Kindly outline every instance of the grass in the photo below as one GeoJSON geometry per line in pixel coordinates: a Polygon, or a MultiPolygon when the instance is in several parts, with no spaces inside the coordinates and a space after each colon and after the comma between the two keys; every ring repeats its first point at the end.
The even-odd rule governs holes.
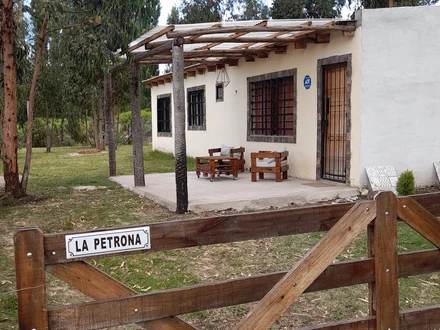
{"type": "MultiPolygon", "coordinates": [[[[18,329],[17,322],[14,264],[12,239],[15,229],[24,226],[37,226],[47,233],[142,224],[188,218],[194,215],[177,215],[147,200],[134,195],[108,180],[108,157],[107,153],[73,156],[79,148],[61,148],[53,148],[51,153],[47,154],[44,149],[34,149],[29,190],[30,198],[0,206],[0,315],[0,329],[18,329]],[[85,185],[93,185],[101,188],[90,191],[73,189],[85,185]]],[[[322,237],[323,233],[311,233],[300,235],[256,240],[236,243],[136,255],[126,257],[98,258],[90,262],[140,293],[173,288],[289,269],[322,237]]],[[[366,284],[353,287],[331,290],[303,295],[270,329],[280,329],[303,326],[367,315],[367,304],[368,290],[366,284]]],[[[439,272],[399,280],[401,309],[413,308],[440,303],[440,289],[439,272]]],[[[182,317],[201,329],[230,329],[251,309],[252,303],[214,310],[197,312],[182,317]]],[[[89,300],[59,281],[48,275],[48,301],[50,306],[89,300]]],[[[147,145],[144,149],[145,173],[174,171],[173,155],[151,150],[147,145]]],[[[401,252],[432,248],[431,244],[402,223],[398,224],[398,248],[401,252]]],[[[346,261],[366,257],[366,236],[364,232],[340,254],[338,261],[346,261]]],[[[120,146],[117,151],[117,175],[132,174],[131,146],[120,146]]],[[[194,169],[194,159],[188,159],[188,169],[194,169]]],[[[19,158],[22,164],[24,150],[20,150],[19,158]]],[[[205,216],[217,215],[213,211],[205,216]]]]}

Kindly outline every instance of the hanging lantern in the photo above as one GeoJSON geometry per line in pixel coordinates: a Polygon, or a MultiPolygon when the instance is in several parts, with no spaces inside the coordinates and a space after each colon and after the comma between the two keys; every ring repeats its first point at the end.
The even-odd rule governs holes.
{"type": "Polygon", "coordinates": [[[217,77],[216,82],[219,85],[223,85],[225,88],[230,83],[230,79],[228,74],[226,70],[226,68],[221,68],[219,72],[217,77]]]}

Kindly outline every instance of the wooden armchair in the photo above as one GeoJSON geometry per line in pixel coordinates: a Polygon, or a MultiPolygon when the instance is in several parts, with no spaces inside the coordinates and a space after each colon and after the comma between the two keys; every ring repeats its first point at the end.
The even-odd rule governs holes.
{"type": "Polygon", "coordinates": [[[287,160],[289,153],[288,151],[277,152],[265,151],[258,151],[260,152],[251,153],[251,182],[257,182],[256,174],[259,173],[259,179],[264,179],[264,173],[275,173],[276,177],[276,182],[281,182],[281,173],[283,179],[287,179],[289,166],[287,160]]]}
{"type": "Polygon", "coordinates": [[[223,148],[223,152],[222,153],[222,148],[216,148],[208,149],[208,152],[210,156],[217,156],[214,154],[218,153],[221,155],[225,156],[234,157],[238,159],[238,167],[239,171],[244,172],[244,167],[245,161],[244,156],[245,148],[243,147],[234,148],[232,147],[225,147],[227,148],[223,148]]]}

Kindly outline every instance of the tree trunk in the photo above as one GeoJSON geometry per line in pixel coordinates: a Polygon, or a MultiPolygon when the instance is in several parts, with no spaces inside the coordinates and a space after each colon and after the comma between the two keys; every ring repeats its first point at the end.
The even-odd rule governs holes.
{"type": "Polygon", "coordinates": [[[62,114],[61,122],[60,127],[60,145],[63,146],[64,144],[64,115],[62,114]]]}
{"type": "Polygon", "coordinates": [[[93,144],[90,138],[88,130],[89,129],[88,125],[88,121],[87,110],[85,112],[85,123],[86,135],[86,139],[89,143],[91,146],[92,148],[93,146],[93,144]]]}
{"type": "Polygon", "coordinates": [[[134,61],[130,65],[131,71],[131,105],[132,117],[131,121],[132,131],[133,163],[134,175],[134,186],[145,186],[144,170],[143,153],[143,138],[141,121],[140,106],[139,92],[140,76],[140,66],[138,62],[134,61]]]}
{"type": "Polygon", "coordinates": [[[100,140],[99,141],[98,123],[97,112],[95,103],[92,104],[93,123],[93,130],[94,134],[95,148],[98,150],[100,150],[100,144],[99,146],[100,140]]]}
{"type": "Polygon", "coordinates": [[[185,105],[184,82],[184,56],[181,38],[174,39],[174,45],[172,51],[173,79],[173,91],[174,113],[174,118],[175,156],[175,168],[176,190],[176,212],[180,214],[187,212],[188,206],[187,168],[186,149],[185,120],[185,105]]]}
{"type": "Polygon", "coordinates": [[[108,145],[109,157],[109,176],[116,176],[116,155],[115,148],[114,127],[114,123],[112,103],[112,92],[111,73],[105,73],[104,78],[104,97],[105,119],[105,125],[107,141],[108,145]]]}
{"type": "Polygon", "coordinates": [[[24,192],[26,193],[28,183],[32,153],[32,142],[33,122],[33,118],[37,84],[41,66],[42,53],[43,53],[46,35],[48,21],[49,17],[47,13],[46,13],[43,21],[37,45],[36,60],[35,59],[34,71],[31,84],[29,99],[29,103],[27,123],[26,153],[25,161],[22,180],[21,184],[24,192]]]}
{"type": "Polygon", "coordinates": [[[99,111],[98,116],[99,114],[98,121],[98,134],[99,146],[99,150],[105,150],[105,143],[103,131],[102,129],[103,125],[103,115],[104,111],[102,103],[102,99],[100,99],[99,106],[99,111]]]}
{"type": "Polygon", "coordinates": [[[25,193],[20,184],[18,171],[17,148],[17,96],[16,73],[16,67],[14,47],[14,24],[13,1],[9,0],[1,0],[1,27],[2,47],[4,86],[3,140],[3,163],[5,186],[5,194],[17,198],[23,197],[25,193]]]}
{"type": "Polygon", "coordinates": [[[46,137],[45,139],[46,151],[48,154],[51,150],[51,136],[52,138],[49,122],[50,121],[49,114],[49,109],[46,103],[46,137]]]}

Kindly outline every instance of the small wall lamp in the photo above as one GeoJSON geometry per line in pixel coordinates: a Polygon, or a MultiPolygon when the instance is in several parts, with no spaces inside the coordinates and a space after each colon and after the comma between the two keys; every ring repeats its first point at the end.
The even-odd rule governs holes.
{"type": "Polygon", "coordinates": [[[217,84],[222,84],[225,88],[230,83],[230,79],[228,74],[226,70],[226,68],[221,68],[218,74],[216,81],[217,84]]]}

